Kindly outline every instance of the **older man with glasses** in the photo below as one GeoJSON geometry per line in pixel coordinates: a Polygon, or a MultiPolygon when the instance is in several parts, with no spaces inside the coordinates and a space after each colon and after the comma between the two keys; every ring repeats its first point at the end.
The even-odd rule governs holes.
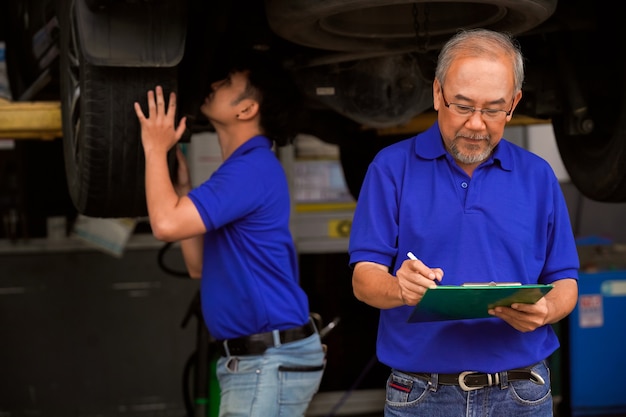
{"type": "Polygon", "coordinates": [[[427,131],[381,150],[369,166],[360,194],[353,221],[349,249],[354,294],[358,299],[380,310],[377,357],[392,370],[387,382],[385,416],[526,416],[541,417],[553,415],[548,358],[560,345],[551,325],[566,317],[577,304],[578,255],[565,201],[559,183],[547,161],[503,139],[504,130],[522,96],[523,58],[516,42],[509,35],[482,29],[461,31],[441,49],[433,85],[434,108],[438,113],[437,121],[427,131]],[[458,286],[468,283],[514,281],[524,285],[546,285],[552,290],[534,303],[516,302],[508,306],[485,307],[481,317],[412,322],[409,318],[428,290],[439,285],[458,286]]]}

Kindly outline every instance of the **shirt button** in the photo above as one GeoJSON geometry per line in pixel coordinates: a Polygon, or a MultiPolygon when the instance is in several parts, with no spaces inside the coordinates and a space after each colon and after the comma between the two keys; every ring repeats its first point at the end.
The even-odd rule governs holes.
{"type": "Polygon", "coordinates": [[[465,189],[468,188],[468,183],[466,182],[462,182],[461,185],[461,187],[465,189]]]}

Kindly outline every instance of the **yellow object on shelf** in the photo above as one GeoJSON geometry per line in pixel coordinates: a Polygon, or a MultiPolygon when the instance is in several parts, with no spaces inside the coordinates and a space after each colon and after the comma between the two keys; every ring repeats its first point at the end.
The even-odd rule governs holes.
{"type": "Polygon", "coordinates": [[[62,137],[62,128],[61,107],[60,102],[55,101],[19,102],[14,102],[3,99],[0,99],[0,139],[32,139],[51,140],[62,137]]]}

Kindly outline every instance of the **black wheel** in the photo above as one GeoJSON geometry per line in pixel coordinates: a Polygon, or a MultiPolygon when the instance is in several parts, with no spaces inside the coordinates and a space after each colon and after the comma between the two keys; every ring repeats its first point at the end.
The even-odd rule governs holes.
{"type": "Polygon", "coordinates": [[[7,70],[11,92],[11,98],[16,101],[45,100],[56,100],[58,87],[56,82],[58,69],[58,55],[56,45],[58,38],[58,27],[54,0],[22,0],[20,1],[7,1],[2,3],[0,17],[0,39],[6,40],[6,50],[7,70]]]}
{"type": "MultiPolygon", "coordinates": [[[[74,22],[74,0],[63,0],[60,15],[60,75],[64,154],[67,182],[70,196],[78,212],[91,217],[139,217],[148,214],[145,199],[144,170],[145,164],[141,143],[139,126],[133,107],[134,102],[146,103],[146,92],[161,84],[166,92],[176,90],[176,68],[105,67],[92,65],[85,60],[80,50],[80,41],[74,22]]],[[[174,172],[175,156],[171,151],[169,156],[170,170],[174,172]]]]}
{"type": "Polygon", "coordinates": [[[436,49],[460,28],[480,27],[511,32],[517,34],[535,27],[552,15],[556,8],[557,0],[528,0],[522,1],[500,0],[478,0],[466,1],[433,0],[429,1],[399,0],[394,1],[382,0],[266,0],[266,5],[268,20],[273,30],[282,37],[296,43],[316,48],[339,51],[366,51],[405,50],[416,49],[416,28],[428,41],[428,47],[436,49]]]}
{"type": "Polygon", "coordinates": [[[554,133],[561,158],[573,184],[586,197],[592,200],[602,202],[626,202],[626,100],[626,80],[623,75],[626,68],[626,37],[619,29],[619,21],[606,19],[603,28],[573,36],[559,38],[560,42],[555,45],[555,49],[566,55],[559,68],[558,75],[563,83],[561,93],[564,112],[552,118],[554,133]],[[613,39],[610,65],[602,61],[607,57],[596,46],[605,39],[613,39]]]}
{"type": "Polygon", "coordinates": [[[615,113],[611,121],[605,124],[594,122],[595,129],[590,134],[572,134],[568,130],[572,123],[570,119],[562,117],[553,118],[553,126],[558,148],[564,165],[574,185],[584,196],[592,200],[602,202],[626,202],[626,108],[616,102],[615,113]]]}

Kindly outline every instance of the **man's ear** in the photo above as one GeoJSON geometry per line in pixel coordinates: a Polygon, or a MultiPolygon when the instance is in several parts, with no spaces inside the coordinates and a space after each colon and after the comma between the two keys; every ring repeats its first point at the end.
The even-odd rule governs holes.
{"type": "Polygon", "coordinates": [[[436,79],[433,82],[433,86],[432,90],[433,94],[433,107],[435,111],[438,111],[440,106],[440,97],[441,85],[438,79],[434,78],[436,79]]]}
{"type": "Polygon", "coordinates": [[[522,90],[518,91],[514,97],[513,104],[511,108],[511,114],[506,117],[507,122],[511,120],[513,116],[513,112],[517,106],[517,105],[520,101],[522,96],[522,90]]]}
{"type": "Polygon", "coordinates": [[[239,106],[239,110],[237,114],[237,119],[242,120],[249,120],[253,118],[258,114],[259,110],[259,103],[255,100],[250,99],[246,99],[241,102],[239,106]]]}

